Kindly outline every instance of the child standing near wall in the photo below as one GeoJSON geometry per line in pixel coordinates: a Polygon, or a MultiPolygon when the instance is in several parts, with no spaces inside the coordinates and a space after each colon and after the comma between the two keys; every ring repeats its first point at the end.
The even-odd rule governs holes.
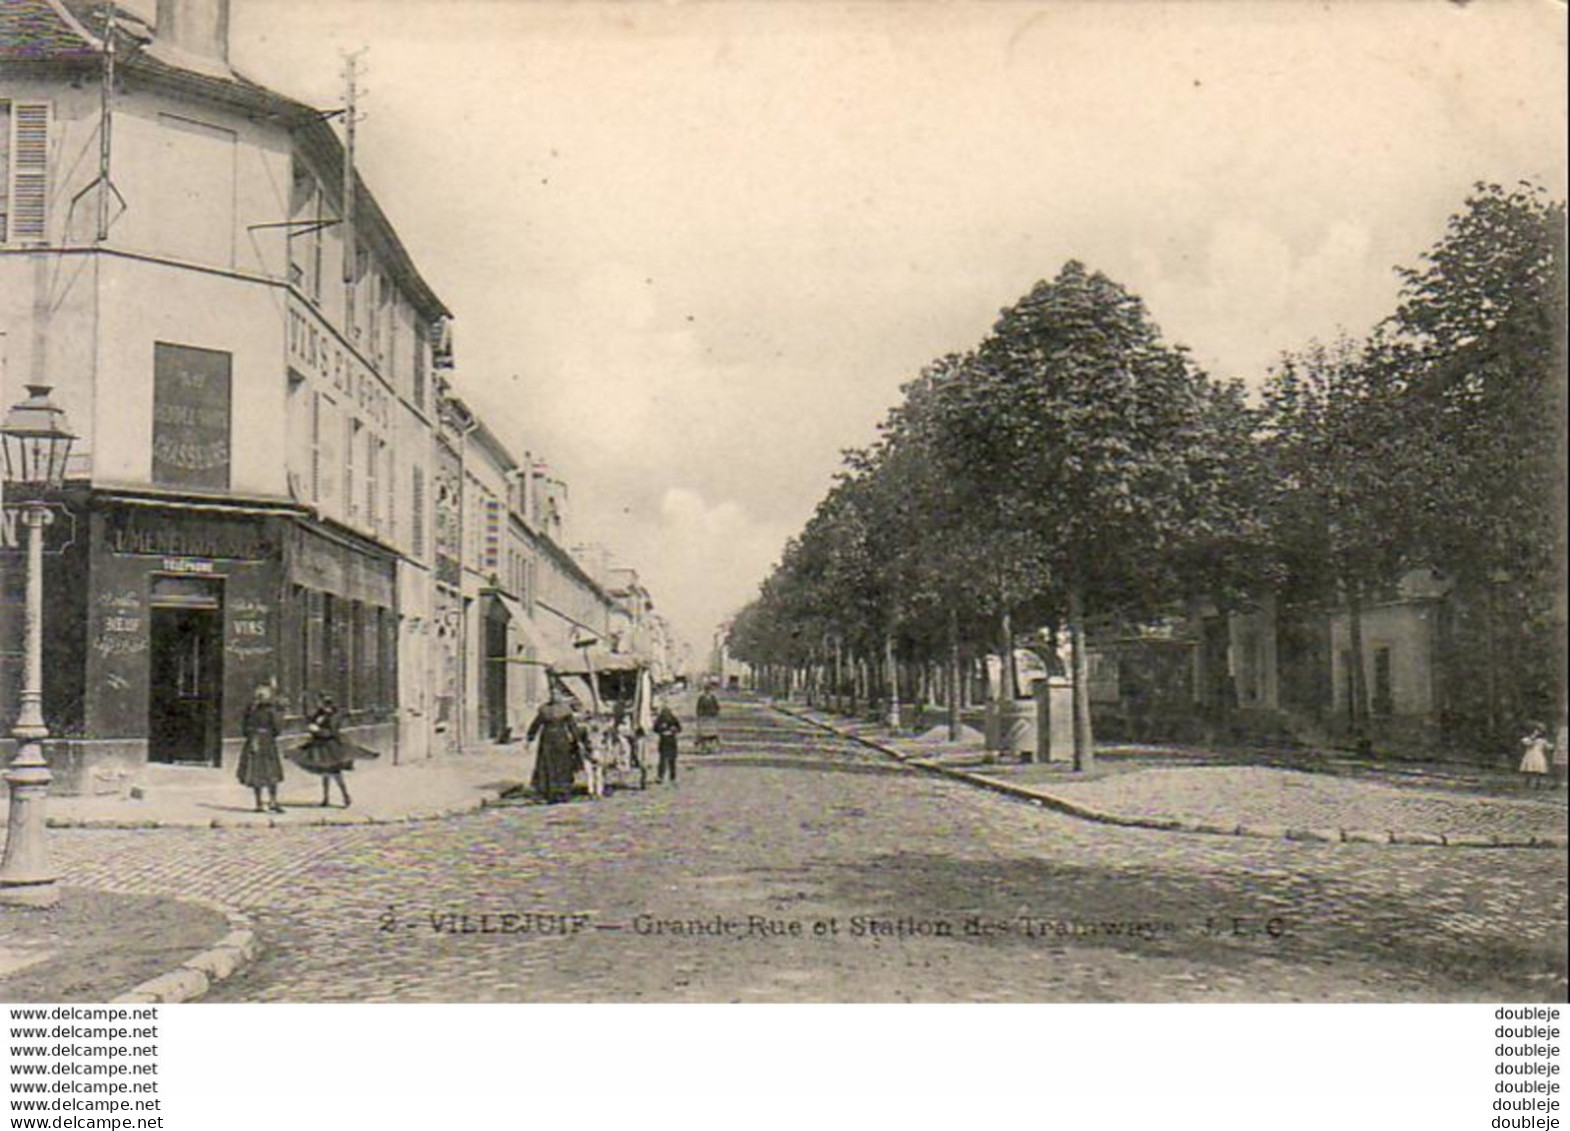
{"type": "Polygon", "coordinates": [[[1527,786],[1532,789],[1540,788],[1547,778],[1549,772],[1548,757],[1548,743],[1543,725],[1539,723],[1529,723],[1527,729],[1527,734],[1522,740],[1524,751],[1519,767],[1520,773],[1524,775],[1527,786]]]}

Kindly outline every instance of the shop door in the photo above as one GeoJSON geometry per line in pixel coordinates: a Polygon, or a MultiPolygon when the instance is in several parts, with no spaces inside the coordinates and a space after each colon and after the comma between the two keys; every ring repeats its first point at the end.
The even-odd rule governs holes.
{"type": "Polygon", "coordinates": [[[150,628],[149,760],[156,762],[219,766],[221,758],[222,614],[218,597],[188,581],[180,592],[159,594],[160,581],[181,579],[162,579],[155,583],[150,628]]]}
{"type": "Polygon", "coordinates": [[[485,623],[485,673],[483,709],[486,717],[483,726],[488,737],[493,741],[506,741],[509,737],[507,698],[507,640],[508,614],[499,602],[492,601],[487,612],[485,623]]]}

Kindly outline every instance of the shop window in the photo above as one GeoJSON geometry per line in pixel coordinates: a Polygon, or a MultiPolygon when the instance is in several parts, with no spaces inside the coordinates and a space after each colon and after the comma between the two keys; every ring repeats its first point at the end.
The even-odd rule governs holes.
{"type": "Polygon", "coordinates": [[[365,664],[364,607],[360,601],[349,602],[347,633],[348,641],[348,653],[346,657],[346,674],[345,703],[348,710],[357,710],[363,706],[364,676],[365,664]]]}
{"type": "Polygon", "coordinates": [[[391,610],[380,607],[377,611],[377,627],[380,643],[379,649],[378,682],[379,690],[378,697],[379,705],[385,710],[393,710],[397,704],[397,655],[396,618],[391,610]]]}
{"type": "Polygon", "coordinates": [[[379,710],[382,706],[382,691],[380,683],[381,653],[382,644],[379,626],[379,608],[366,605],[363,609],[363,622],[361,628],[364,645],[362,660],[360,697],[362,707],[369,710],[379,710]]]}
{"type": "Polygon", "coordinates": [[[338,624],[340,617],[337,601],[333,594],[323,593],[320,597],[321,616],[320,649],[320,673],[313,692],[326,692],[332,694],[341,701],[343,697],[339,652],[338,624]]]}
{"type": "Polygon", "coordinates": [[[316,591],[306,590],[307,610],[305,685],[302,689],[301,709],[303,714],[308,714],[314,705],[314,700],[317,694],[328,689],[327,647],[326,642],[327,620],[326,595],[316,591]]]}
{"type": "Polygon", "coordinates": [[[287,674],[285,687],[302,714],[307,710],[306,693],[312,658],[310,642],[310,622],[308,593],[303,586],[292,586],[289,619],[293,634],[290,638],[293,642],[291,670],[287,674]]]}

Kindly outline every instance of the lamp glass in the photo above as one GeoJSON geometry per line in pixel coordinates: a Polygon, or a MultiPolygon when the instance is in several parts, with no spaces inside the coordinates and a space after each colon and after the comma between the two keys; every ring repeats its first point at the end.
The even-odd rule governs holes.
{"type": "Polygon", "coordinates": [[[76,437],[66,420],[65,413],[49,398],[50,386],[28,385],[29,396],[11,408],[0,427],[0,440],[3,444],[5,479],[10,486],[58,489],[63,483],[70,451],[76,437]]]}

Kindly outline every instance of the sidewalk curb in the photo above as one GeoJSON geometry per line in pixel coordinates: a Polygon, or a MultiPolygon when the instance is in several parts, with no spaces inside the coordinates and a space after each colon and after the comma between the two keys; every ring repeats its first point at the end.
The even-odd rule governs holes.
{"type": "Polygon", "coordinates": [[[437,809],[425,809],[405,814],[385,816],[365,815],[316,815],[294,819],[268,817],[249,819],[245,816],[184,819],[146,818],[100,818],[46,817],[45,825],[52,829],[133,830],[170,829],[252,830],[257,829],[306,829],[405,824],[437,821],[473,814],[489,807],[492,799],[481,797],[473,801],[437,809]]]}
{"type": "MultiPolygon", "coordinates": [[[[232,977],[252,964],[260,956],[261,944],[248,916],[234,908],[214,901],[199,898],[175,897],[184,902],[208,908],[225,915],[229,926],[227,934],[211,947],[196,954],[174,969],[145,981],[112,1000],[111,1004],[174,1004],[194,1001],[202,997],[215,985],[232,977]]],[[[120,889],[104,888],[97,890],[116,891],[120,889]]]]}
{"type": "Polygon", "coordinates": [[[847,731],[779,704],[772,704],[775,711],[873,749],[905,765],[979,787],[1079,819],[1113,826],[1195,834],[1283,840],[1307,844],[1361,844],[1382,846],[1565,850],[1570,839],[1564,836],[1525,836],[1453,835],[1418,832],[1291,828],[1287,826],[1135,817],[1093,809],[1037,789],[1014,784],[905,754],[889,744],[847,731]]]}

